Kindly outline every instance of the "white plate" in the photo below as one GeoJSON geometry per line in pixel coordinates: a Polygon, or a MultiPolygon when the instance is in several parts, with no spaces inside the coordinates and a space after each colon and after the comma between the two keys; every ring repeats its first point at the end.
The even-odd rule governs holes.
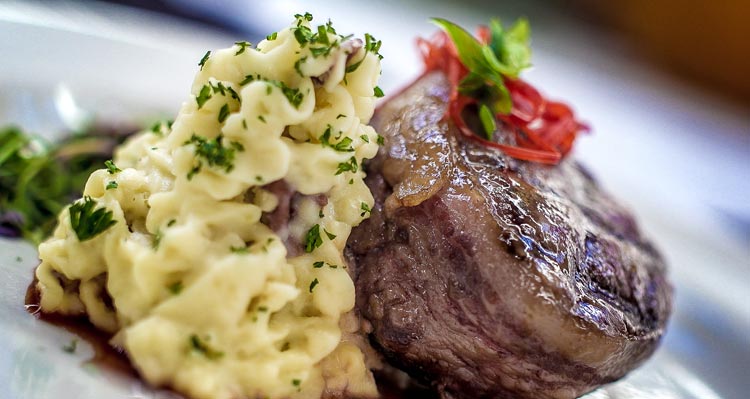
{"type": "MultiPolygon", "coordinates": [[[[707,205],[715,206],[728,198],[742,214],[750,197],[743,177],[750,175],[750,148],[743,137],[731,137],[709,142],[674,119],[685,109],[697,111],[701,126],[715,126],[729,132],[750,125],[748,118],[710,102],[713,112],[707,113],[694,102],[673,99],[670,94],[684,92],[636,69],[619,66],[617,57],[596,65],[566,55],[586,53],[580,45],[561,49],[549,35],[537,39],[536,66],[530,77],[548,91],[565,94],[601,134],[582,138],[579,153],[610,189],[633,206],[648,234],[654,237],[669,259],[676,288],[675,314],[659,352],[642,367],[623,380],[590,394],[589,398],[738,399],[747,397],[747,371],[750,367],[750,295],[750,251],[742,236],[728,234],[707,205]],[[710,177],[710,193],[702,192],[687,176],[699,179],[710,177]],[[667,159],[654,153],[665,143],[673,143],[667,159]],[[644,125],[657,129],[644,134],[644,125]],[[702,155],[688,160],[694,150],[702,155]]],[[[100,10],[58,9],[9,3],[0,7],[0,53],[5,56],[0,68],[0,123],[17,122],[40,133],[70,122],[49,117],[55,112],[46,102],[55,90],[71,94],[81,106],[112,118],[135,117],[157,112],[174,113],[188,92],[198,60],[207,49],[224,47],[236,40],[177,24],[154,24],[154,16],[115,9],[119,23],[101,17],[100,10]]],[[[0,240],[0,399],[38,399],[164,398],[172,396],[169,392],[155,392],[135,381],[86,364],[94,350],[84,341],[72,355],[61,349],[76,336],[34,318],[24,311],[23,298],[37,260],[36,249],[20,241],[0,240]]],[[[393,89],[406,82],[418,67],[408,41],[399,38],[407,27],[429,32],[424,15],[406,10],[401,30],[373,26],[374,33],[383,39],[386,53],[383,87],[393,89]],[[407,60],[405,69],[396,69],[395,60],[407,60]]],[[[330,7],[317,13],[354,25],[364,17],[330,7]]],[[[265,21],[282,27],[287,21],[268,10],[265,21]]],[[[480,17],[468,15],[457,19],[472,23],[480,17]]]]}

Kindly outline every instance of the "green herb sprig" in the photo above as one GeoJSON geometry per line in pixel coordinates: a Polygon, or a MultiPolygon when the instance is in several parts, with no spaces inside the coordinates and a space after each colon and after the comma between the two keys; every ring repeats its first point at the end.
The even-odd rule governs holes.
{"type": "Polygon", "coordinates": [[[494,129],[494,118],[487,117],[497,114],[509,114],[512,104],[509,91],[505,84],[505,78],[516,79],[522,70],[531,66],[530,60],[531,52],[529,45],[530,31],[527,19],[520,18],[510,29],[505,30],[499,20],[493,19],[490,24],[490,40],[488,44],[483,44],[467,31],[452,22],[439,18],[433,18],[432,21],[446,32],[453,42],[457,50],[459,59],[469,72],[459,85],[458,90],[462,94],[479,100],[480,118],[489,139],[494,129]]]}

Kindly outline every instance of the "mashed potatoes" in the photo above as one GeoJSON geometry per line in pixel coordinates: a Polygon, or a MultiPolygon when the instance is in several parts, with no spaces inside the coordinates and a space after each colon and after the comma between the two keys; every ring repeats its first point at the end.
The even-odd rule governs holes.
{"type": "Polygon", "coordinates": [[[195,398],[318,398],[334,391],[363,396],[376,396],[376,387],[359,348],[341,337],[340,319],[354,307],[354,286],[341,255],[351,228],[366,218],[373,203],[360,164],[377,153],[379,137],[367,123],[373,114],[379,74],[378,43],[368,35],[364,42],[339,36],[329,24],[311,26],[311,15],[298,15],[292,26],[263,40],[256,48],[242,41],[227,49],[205,54],[193,85],[191,98],[184,103],[173,123],[157,124],[152,130],[140,133],[119,149],[113,162],[90,176],[81,199],[61,213],[55,235],[38,247],[42,262],[37,271],[42,310],[66,314],[86,314],[98,328],[115,334],[114,342],[123,348],[143,377],[154,385],[168,385],[195,398]],[[292,216],[283,228],[275,230],[261,220],[284,200],[269,189],[269,183],[283,181],[296,192],[292,216]]]}

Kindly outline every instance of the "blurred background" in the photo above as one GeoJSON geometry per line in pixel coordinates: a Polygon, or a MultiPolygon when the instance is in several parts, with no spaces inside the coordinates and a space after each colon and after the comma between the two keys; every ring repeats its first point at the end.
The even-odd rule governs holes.
{"type": "Polygon", "coordinates": [[[578,138],[575,156],[587,164],[607,187],[637,212],[648,235],[653,236],[670,261],[677,292],[676,314],[659,364],[670,359],[698,377],[692,396],[665,395],[658,398],[747,398],[746,372],[750,367],[750,134],[750,0],[632,0],[610,1],[580,0],[529,1],[431,0],[332,1],[170,0],[58,1],[45,2],[4,0],[0,6],[0,123],[18,123],[31,131],[50,136],[91,116],[117,123],[137,123],[155,115],[173,115],[188,95],[198,61],[206,50],[227,47],[239,39],[255,42],[290,23],[294,13],[311,11],[318,21],[332,19],[339,32],[363,34],[366,30],[382,40],[383,70],[381,84],[387,95],[417,76],[422,70],[413,39],[436,31],[428,17],[441,16],[471,28],[495,15],[508,23],[522,15],[531,21],[534,67],[524,76],[550,97],[568,102],[593,128],[593,134],[578,138]]]}

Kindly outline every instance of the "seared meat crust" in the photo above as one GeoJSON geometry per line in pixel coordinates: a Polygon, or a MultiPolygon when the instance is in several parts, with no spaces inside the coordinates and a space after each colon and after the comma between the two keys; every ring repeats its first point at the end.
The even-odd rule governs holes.
{"type": "MultiPolygon", "coordinates": [[[[373,123],[386,142],[377,158],[367,166],[367,183],[377,201],[371,217],[354,230],[350,238],[348,252],[356,281],[358,310],[372,325],[371,340],[392,364],[436,389],[443,398],[573,398],[624,375],[652,354],[663,334],[671,308],[671,290],[662,257],[639,232],[631,214],[607,195],[581,166],[569,158],[556,167],[519,161],[462,136],[450,121],[443,120],[449,89],[444,75],[432,71],[377,110],[373,123]]],[[[508,139],[507,127],[501,126],[495,135],[499,140],[508,139]]]]}

